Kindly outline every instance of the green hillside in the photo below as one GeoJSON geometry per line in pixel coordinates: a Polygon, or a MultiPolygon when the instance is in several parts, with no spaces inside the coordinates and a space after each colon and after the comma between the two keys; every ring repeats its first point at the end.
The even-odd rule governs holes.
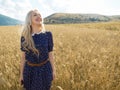
{"type": "MultiPolygon", "coordinates": [[[[66,24],[71,23],[84,23],[99,22],[103,22],[116,21],[120,21],[120,15],[108,16],[96,14],[80,14],[66,13],[55,13],[45,18],[44,19],[44,23],[47,24],[64,24],[68,23],[66,24]]],[[[23,22],[9,17],[10,16],[7,16],[0,14],[0,26],[1,26],[5,25],[3,26],[12,25],[19,25],[23,24],[23,22]]]]}
{"type": "Polygon", "coordinates": [[[3,26],[12,25],[19,25],[23,23],[23,22],[9,17],[4,15],[0,14],[0,26],[1,26],[5,25],[3,26]]]}
{"type": "Polygon", "coordinates": [[[96,14],[80,14],[66,13],[56,13],[54,14],[53,14],[45,18],[44,21],[45,24],[52,24],[57,23],[57,24],[61,23],[59,24],[70,23],[82,23],[97,22],[105,22],[114,21],[115,20],[120,21],[120,15],[116,16],[118,15],[114,16],[108,16],[96,14]]]}

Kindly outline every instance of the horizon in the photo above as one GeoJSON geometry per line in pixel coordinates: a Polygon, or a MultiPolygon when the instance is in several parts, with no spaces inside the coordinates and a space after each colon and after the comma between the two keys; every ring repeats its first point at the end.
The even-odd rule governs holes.
{"type": "MultiPolygon", "coordinates": [[[[120,15],[103,15],[103,14],[97,14],[97,13],[65,13],[65,12],[58,12],[56,13],[56,12],[51,14],[52,16],[53,14],[82,14],[83,15],[89,14],[89,15],[103,15],[103,16],[108,16],[109,17],[109,16],[120,16],[120,15]]],[[[15,19],[24,22],[24,20],[20,20],[13,17],[11,17],[7,15],[1,14],[0,14],[13,19],[15,19]]],[[[49,16],[44,17],[43,19],[49,16]]],[[[49,15],[50,16],[50,15],[49,15]]]]}
{"type": "Polygon", "coordinates": [[[34,1],[26,0],[0,0],[0,12],[1,12],[0,14],[7,16],[9,15],[9,17],[17,19],[23,21],[25,20],[25,17],[27,13],[29,10],[37,8],[40,12],[43,18],[44,18],[52,14],[57,13],[64,13],[81,14],[96,14],[108,16],[120,15],[120,1],[118,0],[98,0],[100,1],[92,0],[93,1],[87,0],[83,0],[85,1],[79,0],[60,0],[62,1],[54,0],[49,1],[45,0],[38,0],[34,1]],[[12,6],[10,7],[8,9],[8,6],[12,6]]]}

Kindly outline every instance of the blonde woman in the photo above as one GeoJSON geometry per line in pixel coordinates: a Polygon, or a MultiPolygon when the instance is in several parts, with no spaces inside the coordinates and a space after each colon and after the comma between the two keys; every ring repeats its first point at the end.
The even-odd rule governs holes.
{"type": "Polygon", "coordinates": [[[51,31],[49,31],[45,30],[42,17],[38,10],[34,9],[36,10],[33,10],[29,11],[26,17],[25,23],[21,36],[21,46],[20,48],[22,52],[21,62],[20,67],[20,82],[26,90],[50,90],[52,83],[52,82],[55,78],[55,69],[53,59],[54,59],[52,51],[53,51],[53,45],[54,47],[53,39],[51,31]]]}

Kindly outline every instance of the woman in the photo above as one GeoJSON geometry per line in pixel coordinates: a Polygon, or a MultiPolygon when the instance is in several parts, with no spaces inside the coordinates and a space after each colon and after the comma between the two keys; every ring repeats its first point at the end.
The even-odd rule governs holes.
{"type": "Polygon", "coordinates": [[[21,46],[20,48],[22,52],[22,55],[20,67],[21,68],[20,73],[20,81],[23,86],[26,90],[50,90],[52,84],[52,80],[56,79],[55,78],[55,69],[53,61],[53,52],[52,54],[54,44],[53,41],[52,33],[50,31],[46,31],[43,24],[43,20],[38,10],[32,10],[30,11],[29,11],[26,17],[25,25],[24,26],[21,37],[21,46]]]}

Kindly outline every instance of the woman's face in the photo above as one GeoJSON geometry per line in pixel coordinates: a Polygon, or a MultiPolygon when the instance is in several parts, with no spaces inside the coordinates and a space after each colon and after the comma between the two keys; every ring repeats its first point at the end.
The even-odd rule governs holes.
{"type": "Polygon", "coordinates": [[[42,18],[40,13],[36,10],[32,12],[32,25],[41,25],[42,21],[42,18]]]}

